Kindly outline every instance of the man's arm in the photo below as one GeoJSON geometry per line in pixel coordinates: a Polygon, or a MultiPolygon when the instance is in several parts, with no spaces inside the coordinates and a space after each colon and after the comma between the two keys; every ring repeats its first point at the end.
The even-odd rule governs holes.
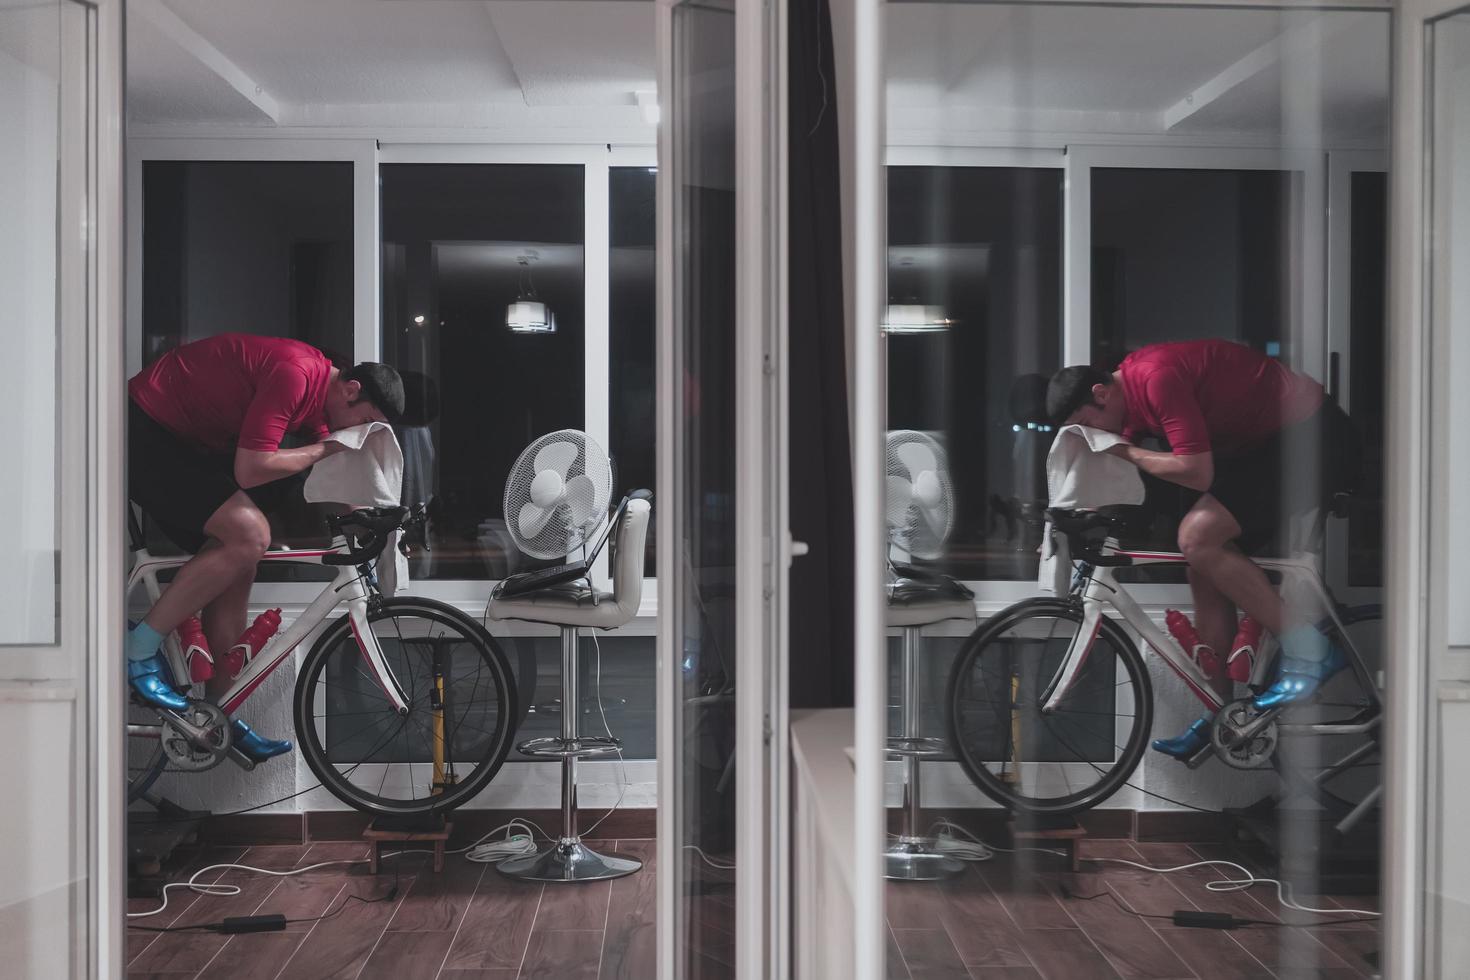
{"type": "Polygon", "coordinates": [[[241,448],[236,450],[233,469],[236,482],[243,490],[258,486],[304,471],[322,459],[347,449],[339,442],[320,442],[309,446],[265,452],[241,448]]]}
{"type": "Polygon", "coordinates": [[[309,386],[305,373],[295,365],[285,364],[272,371],[260,382],[243,420],[233,467],[236,483],[247,489],[302,472],[320,460],[346,448],[339,443],[320,442],[299,448],[281,449],[280,442],[287,430],[293,414],[302,403],[309,386]]]}
{"type": "Polygon", "coordinates": [[[1201,492],[1208,491],[1214,481],[1213,453],[1209,451],[1186,455],[1153,451],[1125,443],[1120,443],[1107,451],[1128,460],[1150,475],[1201,492]]]}

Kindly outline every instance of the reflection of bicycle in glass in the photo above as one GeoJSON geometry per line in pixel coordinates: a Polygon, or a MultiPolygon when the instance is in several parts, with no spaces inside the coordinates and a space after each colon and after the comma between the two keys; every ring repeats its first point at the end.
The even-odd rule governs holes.
{"type": "MultiPolygon", "coordinates": [[[[516,684],[503,651],[479,623],[451,606],[425,598],[384,598],[378,591],[374,565],[391,533],[423,520],[422,508],[388,507],[358,510],[327,521],[337,540],[332,549],[269,551],[262,561],[322,564],[340,569],[296,620],[279,631],[242,670],[218,705],[195,699],[180,713],[134,703],[129,706],[128,801],[142,798],[165,768],[189,772],[208,770],[228,759],[249,771],[257,764],[233,745],[229,719],[294,650],[341,605],[347,610],[317,638],[301,663],[296,682],[293,717],[298,743],[312,772],[331,793],[356,809],[381,814],[419,814],[446,811],[470,799],[490,781],[506,758],[518,719],[516,684]]],[[[128,588],[143,584],[151,602],[159,596],[159,572],[180,567],[190,557],[154,558],[138,541],[128,588]]],[[[189,676],[174,636],[165,643],[177,679],[189,676]]]]}
{"type": "MultiPolygon", "coordinates": [[[[1006,807],[1056,814],[1076,812],[1101,803],[1124,786],[1141,760],[1152,726],[1153,696],[1149,675],[1139,649],[1109,611],[1144,639],[1216,718],[1210,743],[1186,761],[1195,768],[1213,755],[1240,769],[1277,768],[1289,786],[1307,795],[1332,815],[1342,833],[1351,828],[1379,799],[1378,760],[1382,707],[1373,665],[1381,648],[1381,613],[1378,607],[1345,608],[1336,604],[1317,571],[1313,557],[1256,559],[1267,573],[1279,576],[1289,605],[1306,602],[1321,610],[1319,626],[1346,656],[1350,667],[1335,674],[1310,700],[1261,713],[1248,698],[1226,704],[1211,690],[1207,676],[1183,648],[1148,617],[1116,576],[1117,567],[1185,565],[1182,554],[1121,549],[1115,539],[1127,520],[1099,511],[1050,511],[1056,533],[1067,536],[1075,562],[1071,590],[1065,598],[1029,598],[991,617],[968,639],[954,665],[949,686],[950,738],[959,763],[979,788],[1006,807]]],[[[1258,656],[1248,684],[1257,692],[1271,685],[1275,655],[1258,656]]]]}

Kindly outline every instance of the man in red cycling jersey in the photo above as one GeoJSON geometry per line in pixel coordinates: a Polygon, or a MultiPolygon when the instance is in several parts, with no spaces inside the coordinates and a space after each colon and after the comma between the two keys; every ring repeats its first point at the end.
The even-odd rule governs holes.
{"type": "MultiPolygon", "coordinates": [[[[1188,562],[1197,631],[1216,651],[1226,651],[1236,634],[1238,609],[1253,617],[1282,643],[1280,672],[1270,689],[1253,699],[1261,710],[1304,700],[1345,663],[1342,655],[1312,623],[1294,620],[1262,570],[1246,555],[1277,539],[1286,519],[1323,505],[1335,493],[1351,490],[1357,477],[1357,437],[1347,416],[1325,396],[1320,384],[1254,349],[1220,339],[1151,345],[1129,355],[1113,373],[1086,365],[1063,369],[1052,378],[1047,391],[1047,412],[1058,424],[1081,424],[1125,435],[1132,442],[1148,436],[1166,441],[1167,452],[1124,443],[1111,449],[1149,474],[1192,490],[1189,508],[1178,528],[1178,546],[1188,562]]],[[[1211,716],[1205,715],[1177,738],[1155,740],[1155,750],[1186,759],[1207,743],[1211,716]]],[[[1222,694],[1228,698],[1229,678],[1222,678],[1222,694]]]]}
{"type": "MultiPolygon", "coordinates": [[[[156,707],[183,710],[188,702],[175,690],[160,645],[163,637],[201,609],[204,631],[213,651],[228,650],[245,629],[247,604],[258,561],[272,542],[266,512],[278,504],[289,479],[345,447],[322,439],[330,432],[372,421],[393,421],[403,412],[403,382],[390,366],[366,362],[342,372],[314,347],[286,338],[225,334],[176,347],[129,381],[129,494],[171,540],[194,555],[179,571],[144,619],[129,631],[126,647],[131,688],[141,700],[156,707]],[[282,439],[291,432],[309,444],[282,449],[282,439]]],[[[233,722],[235,744],[257,761],[291,750],[290,742],[265,739],[239,720],[233,722]]]]}

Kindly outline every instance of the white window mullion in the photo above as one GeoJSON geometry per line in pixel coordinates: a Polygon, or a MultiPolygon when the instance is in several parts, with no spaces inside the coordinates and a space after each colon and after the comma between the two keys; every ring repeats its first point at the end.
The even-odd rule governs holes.
{"type": "MultiPolygon", "coordinates": [[[[587,435],[608,450],[610,433],[609,293],[610,233],[609,208],[609,168],[607,150],[599,149],[585,162],[584,235],[584,427],[587,435]]],[[[603,586],[609,582],[607,555],[605,550],[598,558],[593,570],[593,580],[603,586]]],[[[613,487],[615,499],[625,488],[619,485],[613,487]]]]}
{"type": "Polygon", "coordinates": [[[1063,331],[1062,354],[1063,366],[1091,363],[1091,280],[1092,274],[1091,209],[1091,178],[1092,156],[1087,147],[1068,146],[1065,155],[1063,189],[1063,331]]]}
{"type": "Polygon", "coordinates": [[[379,174],[379,151],[376,141],[366,141],[358,147],[353,159],[353,281],[354,285],[353,352],[355,362],[380,361],[382,357],[380,318],[380,267],[381,245],[379,174]]]}

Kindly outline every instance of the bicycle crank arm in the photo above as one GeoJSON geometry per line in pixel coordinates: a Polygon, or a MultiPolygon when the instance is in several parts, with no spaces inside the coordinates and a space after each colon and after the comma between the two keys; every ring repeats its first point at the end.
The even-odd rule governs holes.
{"type": "Polygon", "coordinates": [[[200,727],[193,724],[171,711],[158,708],[157,713],[161,720],[170,728],[182,736],[192,745],[202,751],[209,752],[213,751],[217,747],[209,741],[209,729],[200,727]]]}
{"type": "Polygon", "coordinates": [[[1234,737],[1232,741],[1236,744],[1247,742],[1252,739],[1270,725],[1274,720],[1284,709],[1283,707],[1274,707],[1258,715],[1244,725],[1237,728],[1232,726],[1234,737]]]}
{"type": "Polygon", "coordinates": [[[257,763],[244,754],[237,748],[232,745],[227,754],[227,758],[236,764],[243,770],[248,772],[253,771],[257,763]]]}

